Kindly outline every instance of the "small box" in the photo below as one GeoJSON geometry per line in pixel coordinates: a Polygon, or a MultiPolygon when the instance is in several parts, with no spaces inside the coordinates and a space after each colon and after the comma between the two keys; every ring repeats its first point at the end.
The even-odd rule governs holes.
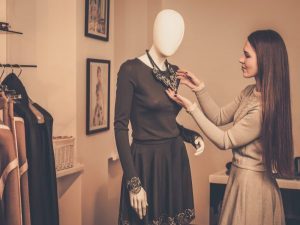
{"type": "Polygon", "coordinates": [[[73,167],[75,163],[75,156],[76,158],[75,149],[75,138],[71,136],[55,136],[57,137],[53,137],[53,145],[55,160],[55,166],[57,171],[67,169],[73,167]]]}

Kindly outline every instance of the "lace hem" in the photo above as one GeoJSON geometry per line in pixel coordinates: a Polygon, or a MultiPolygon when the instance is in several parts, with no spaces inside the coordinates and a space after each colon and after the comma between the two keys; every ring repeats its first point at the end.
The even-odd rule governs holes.
{"type": "MultiPolygon", "coordinates": [[[[176,216],[172,217],[169,216],[164,214],[159,217],[160,218],[155,218],[151,221],[149,221],[150,223],[146,225],[186,225],[190,223],[195,217],[195,210],[193,209],[185,209],[184,212],[178,213],[176,216]]],[[[128,220],[121,220],[120,223],[122,225],[131,225],[130,221],[128,220]]]]}
{"type": "Polygon", "coordinates": [[[127,188],[130,192],[135,194],[139,193],[139,192],[141,189],[141,183],[139,178],[137,177],[133,177],[128,181],[127,182],[127,188]]]}

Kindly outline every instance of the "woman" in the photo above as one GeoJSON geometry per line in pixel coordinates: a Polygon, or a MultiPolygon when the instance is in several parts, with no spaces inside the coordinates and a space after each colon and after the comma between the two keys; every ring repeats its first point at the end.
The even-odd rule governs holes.
{"type": "Polygon", "coordinates": [[[255,78],[255,85],[247,86],[233,102],[224,107],[219,108],[207,93],[204,83],[198,80],[191,72],[181,71],[177,73],[182,83],[191,88],[196,94],[201,109],[184,97],[177,95],[170,88],[167,92],[170,97],[185,108],[192,116],[198,125],[210,140],[221,149],[232,149],[233,155],[232,168],[226,188],[219,224],[224,225],[242,225],[247,224],[280,225],[285,224],[284,213],[279,188],[272,173],[276,172],[280,175],[287,175],[291,173],[293,150],[289,77],[288,58],[286,48],[283,40],[277,32],[270,30],[258,30],[249,35],[243,50],[244,54],[240,59],[244,78],[255,78]],[[223,125],[233,122],[233,126],[225,132],[216,126],[223,125]]]}
{"type": "Polygon", "coordinates": [[[158,13],[154,22],[153,35],[153,43],[149,51],[137,58],[128,60],[122,64],[118,73],[115,109],[115,118],[114,123],[116,144],[124,174],[122,181],[119,217],[119,225],[187,225],[195,218],[192,184],[189,161],[184,141],[191,143],[198,149],[194,144],[197,139],[201,139],[200,135],[177,124],[176,118],[182,107],[169,99],[165,92],[167,87],[177,88],[179,83],[175,71],[179,68],[166,60],[175,53],[181,43],[184,32],[184,24],[182,16],[174,10],[166,9],[158,13]],[[130,121],[132,129],[132,142],[130,146],[128,136],[128,125],[130,121]]]}

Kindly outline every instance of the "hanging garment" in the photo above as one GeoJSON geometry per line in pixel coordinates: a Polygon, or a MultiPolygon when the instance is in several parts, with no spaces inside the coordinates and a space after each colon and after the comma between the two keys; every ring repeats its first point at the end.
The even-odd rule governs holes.
{"type": "Polygon", "coordinates": [[[28,185],[28,164],[27,160],[26,151],[25,133],[24,120],[20,117],[15,117],[14,119],[15,121],[16,135],[18,154],[19,163],[20,179],[21,196],[22,214],[23,225],[31,225],[30,214],[29,190],[28,185]]]}
{"type": "Polygon", "coordinates": [[[22,223],[20,204],[19,176],[18,175],[18,161],[12,133],[9,127],[4,125],[0,125],[0,187],[0,224],[11,225],[21,225],[22,223]]]}
{"type": "Polygon", "coordinates": [[[54,155],[52,137],[53,129],[53,119],[50,113],[48,112],[37,103],[33,103],[33,106],[40,111],[44,118],[45,124],[39,124],[39,131],[41,135],[42,139],[42,145],[44,150],[46,167],[45,172],[44,183],[48,188],[48,192],[46,196],[44,193],[43,197],[45,202],[48,202],[47,208],[47,212],[48,212],[45,216],[47,223],[43,224],[55,225],[59,225],[58,205],[57,186],[56,179],[55,160],[54,155]]]}
{"type": "MultiPolygon", "coordinates": [[[[13,100],[6,96],[4,92],[1,92],[1,107],[3,114],[4,124],[3,129],[8,129],[12,136],[11,140],[8,132],[6,136],[8,140],[1,140],[4,147],[6,141],[11,142],[14,148],[10,148],[8,145],[6,150],[9,158],[13,160],[13,162],[10,162],[3,172],[2,177],[2,181],[3,195],[3,204],[4,216],[5,224],[22,224],[21,198],[20,189],[20,179],[18,163],[18,155],[16,143],[15,131],[13,113],[13,100]],[[16,169],[14,166],[16,160],[16,169]]],[[[3,151],[3,155],[0,155],[4,159],[7,157],[3,151]]],[[[5,166],[5,163],[1,166],[5,166]]],[[[5,152],[5,146],[4,149],[5,152]]]]}
{"type": "MultiPolygon", "coordinates": [[[[15,103],[14,111],[16,115],[23,118],[25,123],[26,151],[28,163],[28,175],[29,193],[30,209],[31,225],[59,225],[57,189],[55,167],[55,163],[53,154],[52,137],[52,130],[53,120],[50,114],[43,109],[44,117],[47,117],[44,124],[39,124],[35,115],[29,108],[29,98],[25,88],[22,83],[15,74],[9,74],[2,83],[8,86],[9,89],[14,89],[19,94],[21,94],[22,98],[19,102],[15,103]]],[[[38,110],[42,109],[40,106],[38,110]]]]}
{"type": "MultiPolygon", "coordinates": [[[[114,121],[116,142],[124,174],[122,184],[119,217],[119,225],[133,225],[168,224],[185,225],[190,223],[195,216],[191,175],[189,161],[184,143],[180,133],[180,129],[176,122],[176,117],[181,109],[181,107],[167,97],[165,92],[165,88],[160,81],[156,80],[152,73],[152,69],[138,59],[127,60],[121,67],[118,75],[115,114],[115,123],[114,121]],[[139,186],[143,187],[147,194],[148,203],[147,214],[141,221],[136,213],[130,204],[129,195],[129,190],[140,188],[139,186]],[[133,141],[131,146],[129,145],[128,134],[128,124],[130,119],[132,127],[132,133],[133,141]]],[[[173,66],[175,71],[177,67],[173,66]]]]}

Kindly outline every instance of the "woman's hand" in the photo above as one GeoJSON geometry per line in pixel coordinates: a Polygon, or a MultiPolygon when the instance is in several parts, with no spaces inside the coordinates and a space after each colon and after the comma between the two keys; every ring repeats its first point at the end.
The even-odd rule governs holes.
{"type": "Polygon", "coordinates": [[[142,187],[141,190],[136,194],[129,192],[130,200],[131,207],[135,210],[141,220],[144,219],[142,218],[146,215],[147,205],[148,207],[147,199],[147,195],[144,189],[142,187]]]}
{"type": "Polygon", "coordinates": [[[179,69],[176,73],[178,79],[180,79],[181,83],[187,86],[192,89],[196,89],[201,85],[205,86],[204,85],[204,83],[197,78],[192,72],[184,70],[179,69]]]}
{"type": "Polygon", "coordinates": [[[192,102],[186,98],[180,95],[175,93],[172,89],[168,88],[166,91],[167,95],[174,101],[186,109],[190,107],[192,104],[192,102]]]}

